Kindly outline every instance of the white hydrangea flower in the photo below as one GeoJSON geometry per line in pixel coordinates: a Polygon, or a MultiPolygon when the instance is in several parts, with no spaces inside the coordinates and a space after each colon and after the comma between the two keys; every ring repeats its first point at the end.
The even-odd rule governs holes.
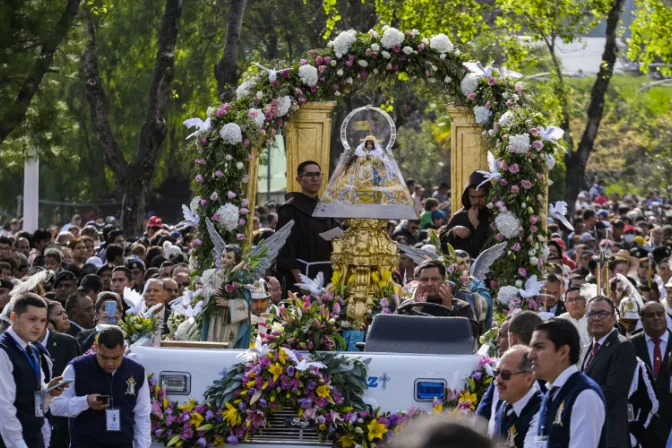
{"type": "Polygon", "coordinates": [[[388,28],[384,33],[381,40],[381,43],[384,48],[390,49],[396,46],[400,46],[403,42],[405,38],[404,34],[400,31],[395,28],[388,28]]]}
{"type": "Polygon", "coordinates": [[[537,253],[535,248],[533,248],[528,251],[528,255],[531,256],[529,257],[536,256],[537,253]]]}
{"type": "Polygon", "coordinates": [[[254,77],[249,80],[244,82],[236,89],[236,93],[237,99],[240,99],[248,95],[249,95],[251,89],[256,85],[258,81],[258,77],[254,77]]]}
{"type": "Polygon", "coordinates": [[[461,83],[461,87],[462,93],[466,96],[474,92],[478,89],[481,77],[475,73],[468,73],[463,79],[461,83]]]}
{"type": "Polygon", "coordinates": [[[340,69],[337,71],[337,75],[339,76],[343,76],[344,73],[342,69],[340,69]]]}
{"type": "Polygon", "coordinates": [[[239,161],[239,162],[236,163],[236,165],[237,169],[242,170],[244,167],[244,163],[239,161]]]}
{"type": "Polygon", "coordinates": [[[507,306],[513,298],[518,296],[519,294],[518,288],[514,286],[502,286],[498,292],[497,301],[502,304],[507,306]]]}
{"type": "Polygon", "coordinates": [[[199,209],[201,198],[202,200],[201,196],[195,196],[190,203],[190,210],[192,214],[197,215],[198,207],[199,209]]]}
{"type": "Polygon", "coordinates": [[[473,108],[475,119],[477,124],[486,124],[490,119],[492,115],[492,111],[482,106],[477,106],[473,108]]]}
{"type": "Polygon", "coordinates": [[[351,29],[351,30],[340,33],[331,43],[333,46],[336,57],[340,59],[343,55],[347,54],[352,44],[356,42],[356,31],[351,29]]]}
{"type": "Polygon", "coordinates": [[[364,68],[366,68],[368,66],[368,62],[364,60],[358,60],[358,65],[359,65],[364,68]]]}
{"type": "Polygon", "coordinates": [[[278,108],[277,117],[282,117],[286,115],[289,111],[291,107],[292,103],[292,100],[290,96],[284,96],[278,99],[278,108]]]}
{"type": "Polygon", "coordinates": [[[382,51],[381,54],[382,55],[384,59],[389,59],[391,58],[391,54],[390,53],[386,51],[382,51]]]}
{"type": "Polygon", "coordinates": [[[311,65],[308,64],[300,66],[298,72],[299,76],[302,82],[307,86],[311,87],[316,85],[319,77],[317,68],[311,65]]]}
{"type": "Polygon", "coordinates": [[[507,111],[506,113],[501,116],[498,122],[499,125],[503,128],[510,128],[513,123],[515,119],[515,115],[512,111],[507,111]]]}
{"type": "Polygon", "coordinates": [[[257,91],[256,96],[257,99],[260,100],[262,99],[264,95],[263,91],[257,91]]]}
{"type": "Polygon", "coordinates": [[[242,142],[242,132],[240,127],[235,123],[228,123],[223,126],[219,132],[220,137],[227,143],[233,145],[237,144],[242,142]]]}
{"type": "Polygon", "coordinates": [[[371,46],[371,50],[375,52],[379,52],[380,50],[380,45],[376,43],[373,43],[371,46]]]}
{"type": "Polygon", "coordinates": [[[521,288],[523,284],[522,280],[516,280],[515,285],[517,288],[521,288]]]}
{"type": "Polygon", "coordinates": [[[521,229],[521,225],[517,217],[513,213],[506,211],[508,212],[500,213],[495,219],[495,223],[498,230],[505,238],[509,239],[517,237],[521,229]]]}
{"type": "Polygon", "coordinates": [[[530,148],[530,137],[528,133],[522,134],[513,135],[509,137],[509,141],[508,150],[513,153],[522,154],[526,153],[530,148]]]}
{"type": "Polygon", "coordinates": [[[239,218],[239,209],[234,204],[228,203],[218,208],[216,213],[218,214],[220,227],[224,228],[226,231],[231,232],[238,226],[239,218]]]}
{"type": "Polygon", "coordinates": [[[530,257],[529,262],[530,260],[530,264],[535,265],[537,265],[538,261],[538,258],[536,257],[530,257]]]}
{"type": "Polygon", "coordinates": [[[409,55],[413,54],[414,51],[412,47],[408,46],[404,46],[402,50],[404,54],[409,55]]]}
{"type": "Polygon", "coordinates": [[[454,47],[452,43],[449,39],[445,34],[439,34],[431,38],[430,44],[430,48],[431,48],[443,54],[445,53],[452,52],[454,47]]]}
{"type": "Polygon", "coordinates": [[[250,108],[248,111],[248,116],[250,116],[254,121],[257,127],[260,128],[263,126],[265,120],[265,116],[262,110],[254,108],[250,108]]]}

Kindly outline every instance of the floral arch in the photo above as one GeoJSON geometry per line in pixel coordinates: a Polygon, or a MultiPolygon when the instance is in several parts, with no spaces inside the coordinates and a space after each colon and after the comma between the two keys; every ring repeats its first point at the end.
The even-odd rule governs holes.
{"type": "Polygon", "coordinates": [[[404,32],[385,26],[380,32],[371,29],[368,33],[342,32],[324,49],[311,51],[310,56],[287,68],[269,69],[260,66],[260,71],[237,88],[235,101],[209,107],[205,123],[199,119],[186,120],[185,125],[199,127],[193,135],[199,156],[195,161],[195,176],[192,183],[194,195],[190,208],[200,219],[200,233],[204,241],[197,241],[192,264],[198,270],[210,268],[212,246],[205,228],[205,216],[212,220],[227,243],[245,240],[244,231],[250,212],[245,194],[248,182],[256,180],[248,178],[248,162],[254,159],[252,148],[261,148],[281,132],[294,112],[307,102],[336,99],[362,83],[393,77],[402,81],[427,83],[440,95],[450,98],[458,105],[472,108],[477,123],[483,127],[484,142],[493,155],[490,168],[493,185],[488,206],[492,209],[493,242],[509,242],[507,255],[494,266],[492,290],[499,290],[500,305],[527,308],[517,291],[533,275],[539,276],[547,254],[545,225],[545,197],[548,185],[548,172],[555,164],[558,130],[548,127],[543,115],[536,110],[523,82],[518,80],[522,75],[508,70],[469,62],[469,57],[456,49],[447,36],[440,34],[427,39],[416,30],[404,32]]]}

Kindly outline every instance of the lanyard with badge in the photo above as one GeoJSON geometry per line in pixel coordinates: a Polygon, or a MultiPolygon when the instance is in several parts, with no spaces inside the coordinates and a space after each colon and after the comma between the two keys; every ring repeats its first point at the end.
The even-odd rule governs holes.
{"type": "Polygon", "coordinates": [[[109,402],[110,408],[105,409],[106,417],[106,431],[120,431],[120,409],[115,409],[113,405],[113,390],[114,374],[112,374],[112,379],[110,382],[110,395],[109,402]]]}
{"type": "Polygon", "coordinates": [[[28,361],[35,375],[37,387],[36,391],[34,393],[34,405],[35,417],[44,417],[43,398],[41,387],[41,368],[39,359],[33,350],[38,350],[28,345],[25,350],[14,338],[11,338],[17,346],[23,353],[28,361]]]}

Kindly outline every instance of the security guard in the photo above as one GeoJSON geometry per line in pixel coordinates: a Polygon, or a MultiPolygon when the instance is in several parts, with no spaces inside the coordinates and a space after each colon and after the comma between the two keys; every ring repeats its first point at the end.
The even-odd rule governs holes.
{"type": "Polygon", "coordinates": [[[49,431],[45,429],[46,438],[42,431],[45,426],[45,413],[52,397],[59,396],[63,391],[62,387],[46,392],[61,381],[64,377],[56,377],[45,386],[45,371],[49,372],[51,368],[50,362],[34,344],[43,334],[47,324],[47,303],[39,296],[32,293],[25,293],[18,296],[13,303],[13,310],[10,315],[12,324],[10,329],[0,335],[0,448],[10,447],[15,448],[44,448],[48,443],[49,431]]]}
{"type": "Polygon", "coordinates": [[[100,330],[95,345],[96,353],[79,357],[72,361],[64,372],[64,378],[75,381],[66,392],[52,403],[51,411],[54,416],[70,417],[70,426],[71,448],[149,448],[151,444],[150,421],[151,403],[148,383],[144,368],[138,363],[124,356],[125,352],[125,344],[123,334],[119,327],[111,326],[100,330]]]}

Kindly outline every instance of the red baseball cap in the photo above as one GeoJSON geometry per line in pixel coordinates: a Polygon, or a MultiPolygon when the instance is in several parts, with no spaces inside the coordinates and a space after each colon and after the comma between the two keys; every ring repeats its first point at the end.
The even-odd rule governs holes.
{"type": "Polygon", "coordinates": [[[631,225],[625,225],[624,228],[623,232],[625,233],[632,232],[636,232],[637,230],[637,228],[631,225]]]}
{"type": "Polygon", "coordinates": [[[148,222],[148,227],[162,227],[163,223],[161,218],[157,216],[154,216],[150,218],[148,222]]]}

